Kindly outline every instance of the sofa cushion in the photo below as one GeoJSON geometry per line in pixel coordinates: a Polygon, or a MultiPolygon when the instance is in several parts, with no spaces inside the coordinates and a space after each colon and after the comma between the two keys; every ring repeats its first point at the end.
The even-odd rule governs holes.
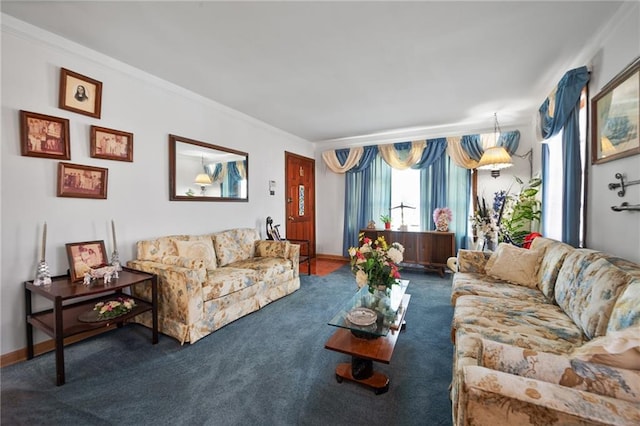
{"type": "Polygon", "coordinates": [[[206,269],[214,269],[217,267],[216,256],[211,238],[207,236],[193,238],[187,241],[174,240],[179,256],[194,259],[202,259],[206,269]]]}
{"type": "Polygon", "coordinates": [[[255,285],[259,283],[258,272],[248,269],[229,267],[219,268],[212,270],[207,270],[206,279],[202,287],[204,301],[208,301],[213,300],[255,285]]]}
{"type": "Polygon", "coordinates": [[[224,266],[253,257],[255,252],[255,242],[260,239],[259,233],[255,229],[243,228],[239,228],[213,234],[213,238],[215,251],[218,261],[218,266],[224,266]]]}
{"type": "Polygon", "coordinates": [[[464,330],[469,334],[477,334],[485,338],[522,347],[556,353],[568,353],[585,341],[582,331],[558,306],[551,304],[542,304],[537,301],[477,296],[461,296],[456,303],[452,325],[454,331],[464,330]]]}
{"type": "Polygon", "coordinates": [[[572,356],[583,360],[627,369],[640,370],[640,326],[634,326],[618,331],[611,332],[605,336],[598,337],[578,348],[573,352],[572,356]]]}
{"type": "Polygon", "coordinates": [[[636,325],[640,325],[640,279],[633,279],[617,299],[612,311],[607,328],[607,334],[613,331],[619,330],[636,325]]]}
{"type": "Polygon", "coordinates": [[[283,258],[273,257],[254,257],[249,259],[243,260],[229,265],[229,267],[248,269],[255,271],[258,280],[263,281],[278,279],[276,280],[284,280],[289,279],[287,273],[291,272],[293,268],[291,261],[283,258]]]}
{"type": "Polygon", "coordinates": [[[540,303],[548,303],[541,291],[536,288],[530,288],[513,284],[490,277],[482,273],[468,273],[458,272],[453,276],[452,283],[451,303],[455,305],[457,298],[464,295],[476,295],[488,297],[514,298],[523,300],[536,301],[540,303]]]}
{"type": "Polygon", "coordinates": [[[584,250],[576,250],[568,255],[560,271],[555,290],[556,303],[565,311],[590,339],[606,333],[610,317],[618,297],[631,282],[633,277],[614,265],[601,253],[584,250]]]}
{"type": "Polygon", "coordinates": [[[555,284],[561,267],[567,254],[575,249],[567,244],[547,238],[539,237],[534,239],[531,245],[531,250],[545,250],[541,260],[537,275],[538,287],[550,302],[554,300],[554,294],[555,284]]]}
{"type": "Polygon", "coordinates": [[[491,256],[485,267],[486,272],[489,276],[515,284],[524,286],[530,288],[537,288],[537,283],[536,276],[541,257],[542,251],[525,249],[506,243],[500,243],[497,249],[491,256]]]}

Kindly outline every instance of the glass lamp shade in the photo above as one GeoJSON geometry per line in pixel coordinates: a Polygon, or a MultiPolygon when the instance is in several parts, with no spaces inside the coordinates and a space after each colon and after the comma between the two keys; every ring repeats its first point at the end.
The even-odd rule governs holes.
{"type": "Polygon", "coordinates": [[[197,175],[194,182],[197,184],[204,186],[207,185],[211,185],[212,181],[208,174],[204,174],[206,173],[202,173],[197,175]]]}
{"type": "Polygon", "coordinates": [[[497,178],[500,174],[500,170],[506,168],[511,167],[513,164],[510,156],[504,147],[499,146],[495,146],[486,149],[483,154],[478,164],[477,169],[484,170],[491,170],[491,177],[497,178]]]}

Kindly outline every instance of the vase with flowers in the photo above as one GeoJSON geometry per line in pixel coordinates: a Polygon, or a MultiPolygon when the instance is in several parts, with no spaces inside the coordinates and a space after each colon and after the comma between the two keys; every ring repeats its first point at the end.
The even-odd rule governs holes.
{"type": "Polygon", "coordinates": [[[404,247],[396,242],[389,245],[382,235],[375,240],[366,237],[361,233],[358,238],[362,245],[358,248],[353,247],[349,249],[351,268],[354,274],[358,288],[368,286],[369,295],[364,303],[367,307],[385,315],[390,314],[390,291],[400,277],[398,264],[402,262],[403,258],[404,247]]]}
{"type": "Polygon", "coordinates": [[[444,232],[448,232],[449,228],[449,224],[452,220],[452,211],[447,207],[440,208],[436,208],[433,213],[433,218],[437,231],[444,232]]]}

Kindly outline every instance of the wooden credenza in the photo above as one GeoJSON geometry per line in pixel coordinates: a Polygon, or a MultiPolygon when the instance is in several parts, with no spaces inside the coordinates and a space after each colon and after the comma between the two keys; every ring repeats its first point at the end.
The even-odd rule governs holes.
{"type": "Polygon", "coordinates": [[[390,244],[396,242],[401,244],[405,247],[403,263],[410,264],[420,265],[429,270],[437,271],[443,278],[448,258],[455,256],[455,233],[448,232],[428,231],[419,232],[372,229],[363,229],[359,231],[370,239],[374,240],[380,236],[384,236],[386,242],[390,244]]]}

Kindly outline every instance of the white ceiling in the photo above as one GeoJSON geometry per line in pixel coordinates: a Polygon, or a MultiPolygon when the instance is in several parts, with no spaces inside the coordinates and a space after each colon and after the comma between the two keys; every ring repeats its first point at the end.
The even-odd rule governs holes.
{"type": "Polygon", "coordinates": [[[466,2],[328,2],[324,1],[274,2],[128,2],[2,1],[1,11],[186,88],[309,141],[320,141],[408,129],[430,132],[456,128],[493,129],[493,112],[497,112],[501,126],[529,122],[546,94],[567,69],[582,65],[574,62],[623,3],[610,1],[466,2]]]}

